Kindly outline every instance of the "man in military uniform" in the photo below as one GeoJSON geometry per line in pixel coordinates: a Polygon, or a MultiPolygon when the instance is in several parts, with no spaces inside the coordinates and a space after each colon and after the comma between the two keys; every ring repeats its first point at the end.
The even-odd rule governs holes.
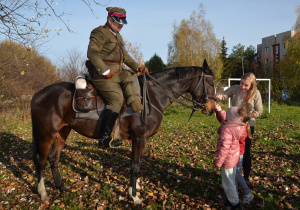
{"type": "Polygon", "coordinates": [[[136,63],[126,51],[122,37],[119,32],[120,32],[124,24],[127,24],[125,9],[116,7],[110,7],[106,8],[108,12],[107,22],[104,26],[100,26],[92,30],[88,47],[87,56],[97,71],[96,76],[89,75],[89,78],[106,102],[106,109],[102,112],[101,119],[102,120],[100,132],[99,146],[109,147],[115,147],[121,145],[123,141],[112,141],[110,136],[115,122],[118,116],[124,101],[122,87],[123,89],[127,105],[130,105],[133,111],[136,112],[141,111],[143,107],[138,96],[137,95],[131,79],[132,71],[137,72],[144,72],[149,73],[147,68],[136,63]],[[123,68],[124,63],[132,69],[130,71],[123,68]]]}

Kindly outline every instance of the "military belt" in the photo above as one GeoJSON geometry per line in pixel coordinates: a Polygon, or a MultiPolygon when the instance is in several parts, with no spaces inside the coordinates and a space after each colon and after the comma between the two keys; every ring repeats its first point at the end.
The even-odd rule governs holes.
{"type": "Polygon", "coordinates": [[[117,65],[122,65],[122,62],[120,61],[104,60],[102,61],[106,64],[117,65]]]}

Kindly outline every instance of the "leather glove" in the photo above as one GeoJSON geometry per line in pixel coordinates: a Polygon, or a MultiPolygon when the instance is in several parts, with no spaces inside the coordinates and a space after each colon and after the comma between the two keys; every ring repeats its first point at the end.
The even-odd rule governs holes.
{"type": "Polygon", "coordinates": [[[116,73],[114,71],[110,70],[109,71],[108,73],[104,75],[102,74],[105,79],[109,79],[113,77],[116,73]]]}
{"type": "Polygon", "coordinates": [[[140,66],[138,69],[138,73],[139,72],[143,74],[144,72],[148,74],[149,74],[149,72],[148,68],[144,66],[140,66]]]}

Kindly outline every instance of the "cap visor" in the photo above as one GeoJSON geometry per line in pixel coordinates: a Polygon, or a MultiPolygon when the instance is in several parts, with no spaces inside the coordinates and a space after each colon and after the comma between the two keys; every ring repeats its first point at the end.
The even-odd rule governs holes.
{"type": "Polygon", "coordinates": [[[120,24],[127,24],[127,20],[124,18],[120,18],[119,21],[120,24]]]}

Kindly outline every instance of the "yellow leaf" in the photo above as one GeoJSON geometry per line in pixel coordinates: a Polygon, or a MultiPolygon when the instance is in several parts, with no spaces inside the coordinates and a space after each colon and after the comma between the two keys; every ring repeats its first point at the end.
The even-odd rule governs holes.
{"type": "Polygon", "coordinates": [[[153,193],[150,192],[147,194],[151,197],[153,197],[153,193]]]}
{"type": "Polygon", "coordinates": [[[74,183],[76,181],[74,179],[70,179],[70,182],[74,183]]]}
{"type": "Polygon", "coordinates": [[[26,73],[23,71],[22,70],[21,75],[24,75],[26,73]]]}

